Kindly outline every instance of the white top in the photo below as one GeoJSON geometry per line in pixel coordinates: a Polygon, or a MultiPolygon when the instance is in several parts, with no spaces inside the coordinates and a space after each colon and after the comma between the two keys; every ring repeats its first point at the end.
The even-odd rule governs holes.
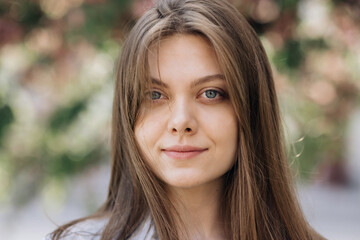
{"type": "MultiPolygon", "coordinates": [[[[102,231],[104,230],[106,223],[107,225],[108,219],[106,218],[104,219],[91,219],[80,222],[71,227],[62,235],[61,240],[100,240],[102,231]]],[[[143,222],[139,228],[134,232],[133,236],[130,237],[129,240],[157,240],[154,236],[155,234],[154,228],[151,224],[150,218],[143,222]]],[[[51,240],[50,234],[44,240],[51,240]]]]}

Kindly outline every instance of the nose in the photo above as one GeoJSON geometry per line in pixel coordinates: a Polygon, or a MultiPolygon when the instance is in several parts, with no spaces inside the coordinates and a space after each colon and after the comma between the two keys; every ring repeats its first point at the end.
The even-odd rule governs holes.
{"type": "Polygon", "coordinates": [[[198,123],[196,119],[195,112],[193,108],[190,104],[185,101],[179,101],[171,105],[170,108],[170,116],[168,122],[168,130],[171,134],[183,136],[184,135],[192,135],[196,133],[198,129],[198,123]]]}

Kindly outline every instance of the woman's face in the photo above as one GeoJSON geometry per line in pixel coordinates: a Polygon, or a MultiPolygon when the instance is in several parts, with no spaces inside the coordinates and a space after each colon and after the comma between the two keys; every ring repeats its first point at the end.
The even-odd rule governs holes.
{"type": "Polygon", "coordinates": [[[148,163],[156,175],[170,187],[183,188],[190,188],[219,182],[221,178],[234,164],[238,133],[237,119],[227,93],[227,86],[218,63],[214,50],[207,40],[199,36],[191,35],[175,35],[161,41],[159,49],[152,49],[149,54],[149,61],[150,75],[152,79],[152,88],[148,89],[147,96],[140,109],[139,117],[135,125],[135,136],[138,144],[148,163]]]}

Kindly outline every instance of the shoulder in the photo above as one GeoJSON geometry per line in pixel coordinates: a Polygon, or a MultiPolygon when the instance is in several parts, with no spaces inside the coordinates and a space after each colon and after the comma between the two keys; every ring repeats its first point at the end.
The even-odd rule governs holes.
{"type": "MultiPolygon", "coordinates": [[[[108,221],[108,219],[106,218],[103,218],[99,219],[90,219],[82,221],[70,227],[63,233],[60,239],[63,240],[99,240],[101,236],[101,234],[104,228],[108,221]]],[[[51,240],[51,235],[53,234],[50,234],[46,236],[45,240],[51,240]]]]}
{"type": "MultiPolygon", "coordinates": [[[[105,227],[108,222],[108,218],[104,218],[102,219],[90,219],[82,221],[72,226],[63,233],[60,239],[63,240],[101,240],[101,235],[105,227]]],[[[132,240],[157,240],[156,233],[150,219],[151,218],[147,218],[139,227],[130,238],[132,240]]],[[[51,234],[48,234],[44,240],[51,240],[51,234]]]]}
{"type": "Polygon", "coordinates": [[[129,240],[158,240],[157,235],[150,217],[146,218],[139,227],[130,238],[129,240]]]}

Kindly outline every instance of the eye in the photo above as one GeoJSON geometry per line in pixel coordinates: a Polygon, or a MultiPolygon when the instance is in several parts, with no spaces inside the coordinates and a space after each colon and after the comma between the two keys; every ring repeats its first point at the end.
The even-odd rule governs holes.
{"type": "Polygon", "coordinates": [[[219,103],[227,99],[227,93],[223,90],[219,88],[208,88],[203,90],[202,90],[200,95],[198,97],[200,101],[206,103],[206,104],[210,104],[219,103]]]}
{"type": "Polygon", "coordinates": [[[216,98],[218,95],[222,96],[222,95],[219,91],[212,89],[208,90],[207,89],[204,93],[204,94],[207,98],[212,99],[216,98]]]}
{"type": "Polygon", "coordinates": [[[156,91],[152,91],[150,94],[151,99],[153,100],[157,100],[161,98],[162,96],[162,94],[160,92],[156,91]]]}

